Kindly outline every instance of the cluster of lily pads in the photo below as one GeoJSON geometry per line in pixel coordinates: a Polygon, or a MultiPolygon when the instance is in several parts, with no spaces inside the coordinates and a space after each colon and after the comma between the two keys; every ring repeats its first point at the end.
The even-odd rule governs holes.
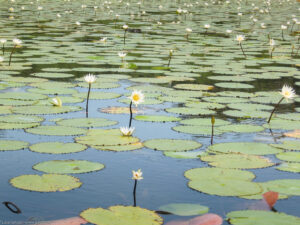
{"type": "MultiPolygon", "coordinates": [[[[33,169],[42,173],[19,175],[10,179],[10,184],[19,189],[38,192],[62,192],[76,189],[85,184],[75,174],[101,171],[105,168],[105,164],[84,160],[51,160],[52,155],[77,153],[88,149],[119,152],[153,150],[170,158],[199,161],[199,168],[191,168],[183,172],[189,188],[208,195],[256,200],[261,199],[264,193],[271,191],[279,193],[279,199],[286,199],[292,196],[300,196],[300,179],[269,179],[263,182],[256,181],[255,169],[274,167],[278,173],[288,173],[296,175],[300,173],[300,143],[299,139],[300,117],[299,98],[296,94],[300,84],[298,3],[289,1],[199,1],[192,2],[120,1],[65,1],[51,12],[53,2],[42,0],[35,2],[22,2],[11,0],[1,5],[1,13],[8,18],[0,23],[0,29],[8,33],[0,41],[4,57],[0,57],[0,130],[6,131],[23,130],[27,134],[47,136],[70,136],[70,141],[52,141],[34,143],[0,137],[0,151],[28,150],[35,153],[49,154],[50,160],[31,165],[33,169]],[[132,119],[138,125],[155,132],[152,125],[170,126],[170,135],[182,135],[182,138],[139,138],[143,130],[132,127],[132,119]],[[129,126],[124,127],[128,120],[119,119],[121,114],[129,115],[129,126]],[[14,39],[12,47],[5,46],[6,40],[14,39]],[[96,103],[109,101],[109,103],[100,107],[96,103]],[[247,135],[256,141],[244,140],[247,135]],[[88,109],[92,105],[97,105],[98,109],[88,109]],[[285,17],[276,17],[279,13],[285,17]],[[14,51],[21,45],[20,51],[14,51]],[[24,25],[23,21],[31,21],[24,25]]],[[[169,213],[180,216],[195,216],[207,213],[210,209],[204,205],[180,203],[164,205],[154,211],[136,206],[136,191],[137,181],[142,179],[142,171],[133,171],[134,187],[134,206],[112,206],[108,208],[91,208],[81,212],[80,216],[89,222],[102,225],[115,224],[162,224],[163,219],[158,212],[169,213]]],[[[229,223],[237,225],[254,224],[300,224],[298,217],[281,213],[252,210],[230,211],[226,216],[229,223]]],[[[181,224],[195,224],[192,219],[181,224]]],[[[218,219],[214,224],[223,223],[218,219]]]]}

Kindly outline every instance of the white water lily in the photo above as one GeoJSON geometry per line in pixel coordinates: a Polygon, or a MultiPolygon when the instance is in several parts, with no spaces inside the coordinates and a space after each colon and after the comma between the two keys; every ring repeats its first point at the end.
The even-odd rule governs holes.
{"type": "Polygon", "coordinates": [[[101,42],[106,43],[107,39],[107,37],[103,37],[105,38],[101,38],[100,41],[101,42]]]}
{"type": "Polygon", "coordinates": [[[0,62],[1,64],[4,60],[4,57],[0,56],[0,62]]]}
{"type": "Polygon", "coordinates": [[[90,84],[95,82],[96,81],[96,77],[95,76],[91,74],[87,74],[84,78],[85,81],[90,84]]]}
{"type": "Polygon", "coordinates": [[[270,39],[269,43],[272,48],[274,45],[275,47],[276,43],[274,39],[270,39]]]}
{"type": "Polygon", "coordinates": [[[7,42],[7,40],[5,39],[0,39],[0,43],[3,44],[7,42]]]}
{"type": "Polygon", "coordinates": [[[12,40],[14,45],[17,46],[21,46],[22,42],[20,39],[16,38],[15,38],[12,40]]]}
{"type": "Polygon", "coordinates": [[[284,85],[282,88],[281,92],[280,93],[286,100],[290,99],[294,99],[292,98],[296,97],[296,95],[295,90],[291,87],[287,85],[284,85]]]}
{"type": "Polygon", "coordinates": [[[134,90],[129,98],[132,102],[133,103],[137,106],[139,104],[143,102],[144,102],[144,94],[140,91],[134,90]]]}
{"type": "Polygon", "coordinates": [[[136,170],[138,171],[132,171],[133,177],[131,178],[135,180],[139,180],[143,179],[142,174],[142,173],[141,169],[136,170]]]}
{"type": "Polygon", "coordinates": [[[227,28],[226,33],[232,33],[232,30],[228,29],[227,28]]]}
{"type": "Polygon", "coordinates": [[[240,43],[245,40],[245,36],[243,35],[237,35],[236,38],[236,40],[240,43]]]}
{"type": "Polygon", "coordinates": [[[288,29],[287,28],[287,26],[283,25],[281,25],[281,29],[284,30],[288,29]]]}
{"type": "Polygon", "coordinates": [[[211,27],[210,24],[205,24],[204,27],[205,29],[209,29],[211,27]]]}
{"type": "Polygon", "coordinates": [[[127,53],[122,51],[123,52],[118,52],[118,56],[123,59],[126,57],[127,53]]]}
{"type": "Polygon", "coordinates": [[[8,10],[10,11],[8,12],[14,12],[14,8],[12,7],[11,6],[8,10]]]}
{"type": "Polygon", "coordinates": [[[193,32],[192,31],[192,29],[190,28],[186,28],[186,32],[189,33],[193,32]]]}
{"type": "Polygon", "coordinates": [[[62,106],[62,102],[60,98],[58,97],[54,97],[56,98],[52,98],[52,100],[50,102],[53,106],[60,107],[62,106]]]}
{"type": "Polygon", "coordinates": [[[135,129],[134,127],[129,127],[131,128],[125,127],[120,127],[120,132],[121,132],[123,136],[131,136],[135,129]]]}
{"type": "Polygon", "coordinates": [[[130,27],[129,26],[125,24],[124,26],[123,24],[123,29],[126,30],[130,27]]]}
{"type": "Polygon", "coordinates": [[[78,21],[77,20],[75,24],[78,26],[80,26],[82,24],[78,21]]]}

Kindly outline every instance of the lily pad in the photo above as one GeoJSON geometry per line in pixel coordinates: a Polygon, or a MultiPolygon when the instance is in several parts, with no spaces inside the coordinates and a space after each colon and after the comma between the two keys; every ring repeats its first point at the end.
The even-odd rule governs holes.
{"type": "Polygon", "coordinates": [[[165,109],[166,112],[179,114],[182,115],[210,115],[215,114],[215,111],[207,109],[198,108],[186,107],[175,107],[173,108],[169,108],[165,109]]]}
{"type": "Polygon", "coordinates": [[[237,225],[254,225],[252,224],[259,225],[280,225],[284,224],[295,225],[299,225],[300,223],[300,218],[283,213],[274,212],[270,211],[256,210],[243,210],[239,211],[233,211],[229,213],[226,215],[230,223],[230,224],[237,225]]]}
{"type": "Polygon", "coordinates": [[[200,215],[208,212],[209,210],[209,208],[208,207],[197,204],[193,204],[177,203],[173,203],[175,204],[170,204],[164,205],[159,207],[159,210],[164,211],[171,213],[175,215],[182,216],[189,216],[200,215]]]}
{"type": "Polygon", "coordinates": [[[300,173],[300,163],[283,163],[278,167],[275,168],[278,170],[285,171],[287,172],[300,173]]]}
{"type": "Polygon", "coordinates": [[[57,114],[71,112],[78,111],[82,110],[82,108],[78,106],[64,106],[60,107],[48,106],[39,106],[35,105],[37,106],[22,106],[13,108],[13,112],[15,113],[22,114],[34,115],[51,114],[57,114]]]}
{"type": "Polygon", "coordinates": [[[0,98],[7,99],[24,100],[24,101],[28,100],[29,101],[36,100],[47,99],[48,97],[46,95],[34,93],[22,92],[8,92],[4,93],[0,93],[0,98]]]}
{"type": "Polygon", "coordinates": [[[125,151],[130,151],[139,149],[144,147],[144,145],[142,143],[138,142],[135,143],[122,145],[100,146],[90,146],[92,147],[99,150],[108,151],[114,151],[118,152],[125,151]]]}
{"type": "MultiPolygon", "coordinates": [[[[211,118],[194,118],[192,119],[187,119],[180,121],[180,124],[188,125],[201,126],[207,126],[211,127],[211,118]]],[[[228,121],[216,118],[214,126],[223,126],[228,125],[231,123],[228,121]]]]}
{"type": "Polygon", "coordinates": [[[0,140],[0,151],[8,151],[21,150],[27,148],[29,145],[29,143],[23,141],[11,140],[0,140]]]}
{"type": "Polygon", "coordinates": [[[0,114],[12,114],[12,107],[10,106],[0,106],[0,114]]]}
{"type": "MultiPolygon", "coordinates": [[[[212,134],[212,128],[208,126],[189,126],[183,125],[181,126],[176,126],[172,128],[174,130],[178,132],[192,134],[197,135],[201,135],[208,136],[212,134]]],[[[220,135],[225,132],[218,130],[216,127],[214,130],[214,135],[220,135]]]]}
{"type": "Polygon", "coordinates": [[[121,220],[122,225],[130,225],[134,224],[143,225],[159,225],[163,223],[163,219],[153,211],[152,211],[138,207],[128,206],[112,206],[107,209],[99,208],[90,208],[81,212],[80,216],[89,222],[94,224],[101,225],[119,225],[121,220]]]}
{"type": "Polygon", "coordinates": [[[300,179],[279,179],[277,180],[273,180],[265,182],[264,183],[269,191],[273,191],[281,193],[281,194],[292,195],[300,196],[300,179]]]}
{"type": "Polygon", "coordinates": [[[196,159],[200,157],[200,155],[205,154],[203,151],[195,151],[189,152],[191,151],[186,152],[184,151],[180,152],[168,151],[164,151],[164,155],[169,157],[181,159],[196,159]]]}
{"type": "Polygon", "coordinates": [[[72,190],[72,189],[79,188],[82,184],[79,180],[79,179],[68,175],[50,174],[44,174],[40,176],[38,175],[22,175],[11,179],[10,181],[11,185],[17,188],[24,190],[42,192],[60,192],[72,190]]]}
{"type": "Polygon", "coordinates": [[[17,129],[24,129],[36,127],[40,125],[40,123],[12,123],[0,122],[0,130],[4,130],[17,129]]]}
{"type": "Polygon", "coordinates": [[[50,161],[47,161],[39,163],[33,166],[33,169],[47,173],[62,174],[69,174],[86,173],[96,171],[98,171],[104,168],[104,165],[99,163],[87,161],[85,160],[54,160],[50,161]]]}
{"type": "Polygon", "coordinates": [[[260,132],[264,130],[265,128],[261,126],[248,124],[233,124],[231,125],[221,126],[217,128],[225,132],[230,132],[245,133],[260,132]]]}
{"type": "Polygon", "coordinates": [[[17,115],[10,115],[6,116],[0,116],[0,122],[13,123],[19,123],[23,124],[30,123],[36,123],[41,122],[45,119],[44,118],[37,116],[33,116],[17,115]]]}
{"type": "Polygon", "coordinates": [[[48,125],[46,126],[41,126],[34,128],[26,129],[26,132],[34,134],[44,135],[65,136],[81,135],[86,133],[88,131],[85,129],[73,127],[61,126],[56,126],[48,125]]]}
{"type": "Polygon", "coordinates": [[[31,145],[29,148],[31,151],[40,153],[57,154],[62,154],[73,153],[83,151],[87,148],[85,145],[83,145],[76,143],[72,143],[54,142],[41,142],[43,143],[39,143],[31,145]]]}
{"type": "Polygon", "coordinates": [[[238,89],[250,89],[255,87],[252,85],[242,83],[228,82],[221,82],[219,83],[215,83],[215,86],[223,88],[238,89]]]}
{"type": "Polygon", "coordinates": [[[215,87],[214,86],[201,84],[177,84],[173,87],[177,89],[192,90],[200,91],[203,90],[211,90],[215,87]]]}
{"type": "Polygon", "coordinates": [[[293,162],[300,162],[300,152],[294,152],[288,151],[290,152],[283,152],[276,155],[277,158],[284,161],[293,162]]]}
{"type": "Polygon", "coordinates": [[[275,165],[268,158],[260,157],[262,156],[244,154],[236,153],[233,153],[229,154],[219,154],[215,155],[201,156],[201,160],[209,163],[209,165],[217,167],[225,168],[240,169],[253,169],[269,167],[275,165]]]}
{"type": "MultiPolygon", "coordinates": [[[[101,108],[100,111],[105,113],[114,114],[129,114],[130,112],[130,111],[129,107],[110,107],[108,108],[101,108]]],[[[141,111],[135,108],[132,108],[132,113],[134,114],[139,112],[141,111]]]]}
{"type": "MultiPolygon", "coordinates": [[[[120,97],[121,95],[117,93],[109,92],[94,92],[96,91],[92,92],[91,91],[89,99],[92,100],[101,100],[112,99],[120,97]]],[[[73,94],[73,97],[83,98],[87,98],[87,93],[85,92],[81,92],[79,93],[73,94]]]]}
{"type": "Polygon", "coordinates": [[[282,149],[287,150],[295,150],[300,151],[300,141],[292,140],[286,140],[288,141],[283,141],[283,143],[281,144],[270,144],[271,146],[282,149]]]}
{"type": "Polygon", "coordinates": [[[281,153],[283,151],[267,144],[262,143],[250,142],[234,142],[232,143],[220,143],[212,145],[208,147],[209,151],[223,153],[241,153],[255,155],[264,155],[281,153]]]}
{"type": "Polygon", "coordinates": [[[288,120],[273,118],[268,125],[268,123],[267,123],[263,125],[265,128],[277,129],[290,130],[299,129],[300,125],[300,121],[296,121],[288,120]]]}
{"type": "Polygon", "coordinates": [[[62,126],[79,127],[87,127],[85,128],[100,127],[111,126],[117,124],[118,122],[102,118],[74,118],[72,119],[66,119],[58,121],[57,124],[62,126]]]}
{"type": "Polygon", "coordinates": [[[151,122],[173,122],[180,121],[181,119],[181,118],[169,116],[153,115],[139,115],[134,117],[135,120],[151,122]]]}
{"type": "Polygon", "coordinates": [[[144,142],[144,146],[151,149],[162,151],[184,151],[193,150],[201,147],[203,145],[195,141],[190,140],[170,139],[153,139],[144,142]]]}

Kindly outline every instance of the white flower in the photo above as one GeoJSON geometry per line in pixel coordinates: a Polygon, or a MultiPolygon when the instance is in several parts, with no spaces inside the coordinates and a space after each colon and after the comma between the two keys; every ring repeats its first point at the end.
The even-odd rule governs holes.
{"type": "Polygon", "coordinates": [[[50,103],[54,106],[61,107],[62,106],[62,102],[60,98],[58,97],[56,97],[52,99],[50,103]]]}
{"type": "Polygon", "coordinates": [[[205,24],[204,27],[205,29],[209,29],[210,28],[210,24],[205,24]]]}
{"type": "Polygon", "coordinates": [[[79,26],[82,24],[78,21],[76,21],[76,25],[79,26]]]}
{"type": "Polygon", "coordinates": [[[179,10],[178,8],[176,12],[179,14],[183,13],[182,12],[182,9],[180,7],[179,10]]]}
{"type": "Polygon", "coordinates": [[[133,177],[131,178],[135,180],[139,180],[143,179],[141,169],[136,170],[138,171],[132,171],[133,177]]]}
{"type": "Polygon", "coordinates": [[[291,87],[287,85],[284,85],[282,88],[281,92],[280,93],[286,100],[291,99],[295,97],[296,97],[296,95],[295,90],[291,87]]]}
{"type": "Polygon", "coordinates": [[[115,15],[116,19],[117,19],[121,16],[118,14],[115,15]]]}
{"type": "Polygon", "coordinates": [[[157,23],[158,25],[162,25],[162,24],[159,20],[157,23]]]}
{"type": "Polygon", "coordinates": [[[135,129],[134,127],[129,127],[131,128],[125,127],[120,127],[120,132],[121,132],[123,136],[131,136],[135,129]]]}
{"type": "Polygon", "coordinates": [[[101,42],[102,42],[106,43],[107,39],[107,37],[103,37],[105,38],[101,38],[100,41],[101,42]]]}
{"type": "Polygon", "coordinates": [[[238,16],[242,16],[243,14],[242,13],[238,13],[238,16]]]}
{"type": "Polygon", "coordinates": [[[123,29],[126,30],[128,29],[128,25],[124,24],[126,25],[123,25],[123,29]]]}
{"type": "Polygon", "coordinates": [[[95,82],[96,81],[96,77],[95,76],[91,74],[87,74],[84,78],[85,81],[90,84],[95,82]]]}
{"type": "Polygon", "coordinates": [[[61,18],[61,16],[58,12],[56,16],[59,18],[61,18]]]}
{"type": "Polygon", "coordinates": [[[275,44],[276,44],[274,39],[270,39],[269,43],[271,47],[275,46],[275,44]]]}
{"type": "Polygon", "coordinates": [[[261,28],[265,29],[266,28],[265,23],[261,23],[261,28]]]}
{"type": "Polygon", "coordinates": [[[22,42],[20,39],[16,38],[15,38],[12,40],[15,46],[19,46],[23,43],[22,42]]]}
{"type": "Polygon", "coordinates": [[[186,32],[189,33],[193,32],[192,31],[192,29],[190,28],[186,28],[186,32]]]}
{"type": "Polygon", "coordinates": [[[243,35],[237,35],[236,38],[236,40],[240,43],[245,40],[245,36],[243,35]]]}
{"type": "Polygon", "coordinates": [[[123,52],[118,52],[118,56],[122,58],[122,59],[126,57],[127,53],[126,53],[122,51],[123,52]]]}
{"type": "Polygon", "coordinates": [[[3,44],[7,42],[7,40],[5,39],[0,39],[0,43],[3,44]]]}
{"type": "Polygon", "coordinates": [[[0,56],[0,62],[1,64],[4,60],[4,57],[0,56]]]}
{"type": "Polygon", "coordinates": [[[81,8],[86,8],[87,6],[83,4],[82,6],[81,4],[81,8]]]}
{"type": "Polygon", "coordinates": [[[143,102],[144,102],[144,94],[140,91],[134,90],[129,98],[132,102],[133,103],[137,106],[139,104],[143,102]]]}
{"type": "Polygon", "coordinates": [[[38,6],[37,8],[38,10],[42,10],[44,8],[42,6],[38,6]]]}
{"type": "Polygon", "coordinates": [[[9,10],[9,12],[14,12],[14,8],[12,7],[10,7],[9,10]]]}
{"type": "Polygon", "coordinates": [[[283,30],[287,29],[287,26],[283,25],[281,25],[281,29],[283,30]]]}
{"type": "Polygon", "coordinates": [[[228,29],[225,31],[228,33],[232,33],[232,30],[228,29]]]}

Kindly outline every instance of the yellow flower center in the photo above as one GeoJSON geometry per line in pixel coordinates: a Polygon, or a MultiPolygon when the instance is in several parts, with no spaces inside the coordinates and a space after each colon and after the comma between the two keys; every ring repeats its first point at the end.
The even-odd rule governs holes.
{"type": "Polygon", "coordinates": [[[284,94],[285,96],[289,96],[291,94],[287,91],[285,91],[284,94]]]}
{"type": "Polygon", "coordinates": [[[139,101],[140,98],[138,94],[134,94],[136,95],[133,95],[132,99],[135,101],[139,101]]]}

